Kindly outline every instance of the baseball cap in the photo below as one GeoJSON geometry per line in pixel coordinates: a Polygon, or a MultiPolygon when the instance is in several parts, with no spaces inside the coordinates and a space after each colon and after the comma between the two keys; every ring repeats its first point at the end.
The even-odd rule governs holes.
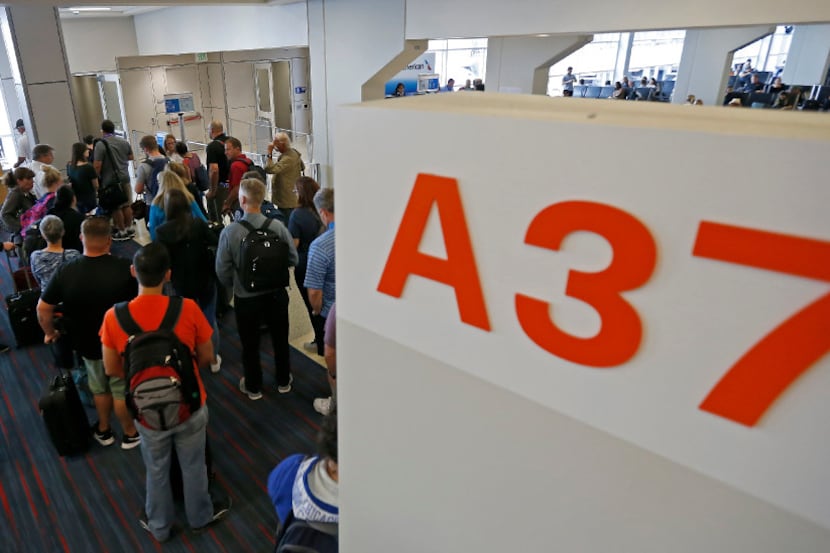
{"type": "Polygon", "coordinates": [[[23,119],[21,118],[16,121],[15,128],[25,127],[25,125],[23,119]]]}

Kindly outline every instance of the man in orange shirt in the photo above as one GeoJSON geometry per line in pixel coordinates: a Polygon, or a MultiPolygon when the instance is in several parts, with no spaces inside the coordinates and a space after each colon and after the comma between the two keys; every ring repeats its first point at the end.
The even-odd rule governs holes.
{"type": "MultiPolygon", "coordinates": [[[[208,489],[208,479],[205,461],[206,433],[208,410],[205,404],[206,394],[198,369],[208,366],[213,357],[211,337],[212,330],[197,304],[189,299],[183,299],[180,313],[173,329],[176,336],[195,356],[194,370],[201,398],[200,405],[186,420],[166,430],[151,429],[139,420],[136,426],[142,438],[141,450],[146,469],[146,492],[145,511],[139,523],[161,543],[169,539],[175,515],[169,477],[172,450],[175,446],[182,471],[186,515],[191,528],[198,532],[228,514],[231,500],[212,501],[208,489]]],[[[129,314],[138,326],[146,332],[158,329],[167,311],[171,299],[162,293],[163,285],[171,279],[170,258],[165,246],[159,243],[150,243],[135,254],[131,270],[139,284],[139,295],[128,303],[129,314]]],[[[123,355],[129,338],[116,318],[115,307],[105,313],[101,333],[104,368],[108,376],[125,378],[123,355]]]]}

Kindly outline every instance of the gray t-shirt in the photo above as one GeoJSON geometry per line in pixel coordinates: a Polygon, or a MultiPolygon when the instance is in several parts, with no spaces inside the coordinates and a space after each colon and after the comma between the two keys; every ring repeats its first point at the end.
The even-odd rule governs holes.
{"type": "Polygon", "coordinates": [[[572,74],[565,74],[562,78],[563,89],[573,91],[574,89],[574,83],[576,80],[576,76],[572,74]]]}
{"type": "MultiPolygon", "coordinates": [[[[133,153],[129,142],[115,135],[104,136],[102,140],[107,142],[117,169],[118,174],[122,183],[129,183],[129,177],[128,162],[133,153]]],[[[110,184],[115,174],[107,152],[107,147],[100,141],[96,141],[93,153],[93,161],[101,161],[101,179],[99,185],[104,186],[110,184]]]]}

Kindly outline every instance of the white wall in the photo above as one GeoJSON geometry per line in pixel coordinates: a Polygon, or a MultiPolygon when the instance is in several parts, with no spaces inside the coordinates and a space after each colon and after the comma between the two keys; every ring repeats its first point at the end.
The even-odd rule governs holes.
{"type": "Polygon", "coordinates": [[[705,105],[720,105],[724,96],[733,52],[758,39],[776,31],[774,26],[705,29],[690,29],[686,33],[678,71],[677,81],[673,92],[672,101],[677,104],[684,103],[688,94],[693,94],[698,98],[703,100],[705,105]]]}
{"type": "Polygon", "coordinates": [[[662,29],[678,29],[709,26],[734,26],[767,23],[830,22],[830,3],[811,0],[795,0],[783,3],[772,0],[737,0],[726,3],[719,0],[703,0],[687,5],[659,0],[638,0],[635,4],[613,0],[588,0],[578,3],[568,0],[516,0],[509,2],[498,0],[407,0],[406,37],[412,39],[425,38],[480,37],[545,33],[588,33],[608,31],[662,29]]]}
{"type": "MultiPolygon", "coordinates": [[[[748,553],[826,553],[830,531],[722,483],[462,372],[435,358],[442,353],[416,351],[342,319],[338,300],[338,337],[340,449],[341,551],[368,553],[482,553],[533,552],[698,553],[702,551],[748,553]]],[[[513,366],[502,366],[504,373],[512,372],[513,366]]],[[[338,234],[338,249],[345,241],[338,234]]]]}
{"type": "Polygon", "coordinates": [[[303,3],[286,5],[264,6],[243,6],[235,5],[225,6],[173,7],[134,16],[138,47],[140,55],[191,53],[302,46],[308,45],[306,8],[303,3]]]}
{"type": "Polygon", "coordinates": [[[785,67],[781,77],[784,83],[791,84],[823,84],[830,65],[830,25],[799,25],[795,28],[785,67]]]}
{"type": "MultiPolygon", "coordinates": [[[[702,220],[820,241],[822,252],[830,248],[830,223],[823,208],[830,200],[823,154],[830,145],[830,119],[806,114],[633,102],[458,93],[380,101],[339,108],[335,170],[338,193],[338,345],[342,538],[344,551],[502,552],[507,551],[692,551],[823,552],[830,541],[830,450],[821,421],[829,419],[830,358],[824,349],[750,427],[699,407],[736,360],[784,320],[827,294],[827,257],[808,255],[795,274],[822,274],[811,279],[693,254],[702,220]],[[418,173],[456,178],[491,329],[461,322],[453,287],[411,274],[399,298],[379,291],[381,277],[418,173]],[[570,201],[599,203],[628,213],[654,242],[656,259],[643,284],[634,275],[649,251],[631,228],[606,214],[592,216],[584,209],[552,220],[569,226],[559,247],[527,245],[530,222],[547,206],[570,201]],[[613,350],[635,324],[612,330],[624,318],[604,294],[624,279],[624,299],[635,310],[643,332],[629,356],[606,367],[570,357],[572,348],[593,355],[613,350]],[[517,314],[518,293],[550,303],[536,322],[521,321],[517,314]],[[739,159],[775,159],[789,169],[783,182],[763,164],[735,164],[739,159]],[[577,345],[542,345],[537,335],[552,336],[551,323],[577,345]],[[582,280],[570,271],[605,272],[605,280],[582,280]],[[607,229],[608,241],[589,231],[591,220],[607,229]],[[618,179],[608,175],[641,175],[644,170],[661,178],[618,179]],[[465,128],[464,138],[439,130],[465,128]],[[495,141],[500,135],[522,140],[495,141]]],[[[448,249],[434,208],[422,237],[414,230],[417,250],[444,260],[448,249]]],[[[816,317],[797,332],[815,347],[824,348],[825,322],[816,317]]],[[[785,363],[774,363],[757,374],[778,374],[785,363]]],[[[471,271],[463,270],[462,283],[476,280],[471,271]]],[[[558,234],[543,228],[540,239],[558,234]]],[[[452,190],[445,181],[435,191],[452,190]]]]}
{"type": "Polygon", "coordinates": [[[591,41],[593,35],[576,35],[574,36],[537,37],[510,37],[490,38],[488,42],[487,55],[486,82],[487,90],[498,92],[532,94],[546,94],[547,90],[548,74],[550,66],[572,53],[591,41]]]}
{"type": "Polygon", "coordinates": [[[331,159],[333,147],[330,138],[335,127],[334,110],[337,106],[361,101],[362,85],[382,68],[404,48],[404,38],[405,0],[308,0],[311,60],[312,123],[315,140],[315,161],[321,162],[321,180],[324,185],[332,186],[331,159]]]}
{"type": "Polygon", "coordinates": [[[132,17],[118,17],[120,18],[95,19],[91,18],[75,19],[61,18],[61,24],[70,73],[75,74],[108,71],[116,71],[116,57],[139,55],[134,22],[132,17]]]}

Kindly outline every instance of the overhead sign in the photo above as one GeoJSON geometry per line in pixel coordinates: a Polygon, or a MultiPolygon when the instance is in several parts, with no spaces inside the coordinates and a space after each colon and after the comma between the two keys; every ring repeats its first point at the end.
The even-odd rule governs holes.
{"type": "Polygon", "coordinates": [[[194,98],[193,93],[179,93],[175,94],[164,94],[165,112],[167,114],[175,114],[195,111],[194,98]]]}
{"type": "Polygon", "coordinates": [[[435,52],[427,52],[419,56],[403,70],[385,84],[385,95],[390,96],[394,95],[398,84],[403,84],[406,95],[416,94],[419,90],[419,76],[426,74],[435,74],[435,52]]]}

